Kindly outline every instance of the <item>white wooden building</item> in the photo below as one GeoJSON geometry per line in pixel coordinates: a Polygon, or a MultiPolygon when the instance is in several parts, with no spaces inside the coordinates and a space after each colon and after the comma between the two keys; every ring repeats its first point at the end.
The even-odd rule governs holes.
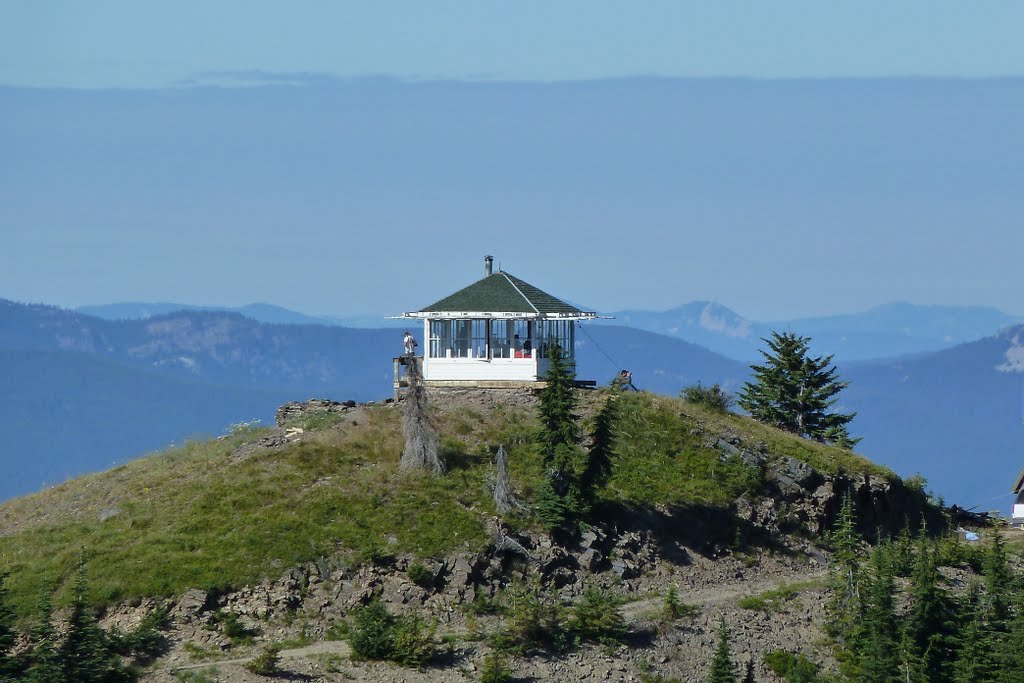
{"type": "Polygon", "coordinates": [[[512,387],[538,385],[549,367],[548,351],[557,341],[569,363],[574,362],[576,322],[597,317],[594,312],[583,311],[504,271],[492,272],[492,256],[485,257],[485,274],[482,279],[420,310],[405,313],[403,317],[423,320],[423,348],[422,365],[424,382],[428,386],[512,387]]]}
{"type": "Polygon", "coordinates": [[[1011,525],[1024,528],[1024,470],[1018,477],[1012,492],[1016,495],[1013,506],[1012,511],[1011,525]]]}

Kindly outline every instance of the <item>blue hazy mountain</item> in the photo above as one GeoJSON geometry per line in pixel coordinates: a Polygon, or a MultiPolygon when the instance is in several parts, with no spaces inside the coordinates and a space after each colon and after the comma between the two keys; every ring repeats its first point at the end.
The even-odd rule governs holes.
{"type": "Polygon", "coordinates": [[[695,343],[734,359],[749,361],[760,359],[758,349],[764,346],[761,340],[774,330],[795,332],[812,338],[812,346],[816,353],[833,354],[841,362],[901,356],[939,350],[992,335],[1004,328],[1022,322],[1020,318],[989,307],[926,306],[907,303],[886,304],[863,312],[768,322],[751,321],[718,303],[697,301],[664,311],[625,310],[613,313],[615,323],[662,334],[695,343]]]}
{"type": "MultiPolygon", "coordinates": [[[[17,462],[17,474],[0,482],[0,498],[31,490],[42,482],[101,468],[199,433],[218,433],[233,422],[270,418],[279,403],[316,396],[361,400],[385,398],[391,392],[391,359],[400,349],[400,336],[392,329],[355,329],[317,325],[281,325],[258,322],[233,312],[185,311],[136,320],[108,321],[53,307],[0,302],[0,435],[0,453],[6,463],[17,462]]],[[[859,451],[905,475],[922,472],[936,493],[961,504],[1003,509],[1011,479],[1024,464],[1024,428],[1020,421],[1024,359],[1024,326],[1015,326],[991,336],[943,350],[899,358],[841,363],[841,374],[852,383],[842,395],[841,409],[858,411],[852,432],[864,438],[859,451]]],[[[677,337],[617,325],[585,323],[577,336],[578,376],[605,384],[621,369],[631,369],[638,388],[673,395],[689,384],[718,382],[736,392],[749,375],[748,365],[677,337]]]]}
{"type": "Polygon", "coordinates": [[[184,379],[194,379],[226,385],[289,389],[301,395],[326,391],[356,399],[377,396],[379,384],[391,382],[391,357],[401,351],[401,335],[392,329],[359,330],[321,325],[289,325],[262,323],[237,313],[204,310],[182,311],[136,320],[106,320],[49,306],[20,304],[0,299],[0,349],[62,351],[77,351],[130,366],[184,379]]]}
{"type": "Polygon", "coordinates": [[[89,353],[72,351],[0,349],[0,430],[0,460],[4,474],[0,481],[0,499],[27,493],[87,472],[95,471],[193,437],[204,437],[224,433],[230,424],[260,419],[265,424],[273,418],[275,406],[296,396],[292,391],[226,386],[195,379],[184,379],[115,362],[89,353]]]}
{"type": "Polygon", "coordinates": [[[1018,472],[1024,467],[1024,425],[1021,420],[1024,379],[1024,326],[1015,326],[990,337],[933,353],[904,358],[852,364],[841,370],[850,385],[843,395],[843,405],[858,411],[853,430],[865,437],[861,445],[864,452],[906,474],[918,471],[930,481],[936,493],[946,496],[947,501],[1007,512],[1011,499],[1008,493],[1018,472]]]}
{"type": "MultiPolygon", "coordinates": [[[[851,431],[864,438],[857,450],[905,475],[920,473],[929,480],[931,488],[949,502],[1006,512],[1012,480],[1024,466],[1024,425],[1022,421],[1024,374],[1024,326],[1017,326],[983,339],[935,352],[900,358],[847,363],[840,366],[840,374],[851,383],[841,395],[840,410],[858,412],[851,431]]],[[[611,326],[591,325],[587,330],[604,352],[632,371],[638,388],[672,395],[691,382],[719,382],[735,393],[749,376],[747,365],[718,355],[678,339],[611,326]]],[[[581,335],[580,369],[597,369],[590,374],[606,380],[613,365],[581,335]]]]}
{"type": "Polygon", "coordinates": [[[323,325],[362,328],[392,328],[403,327],[409,323],[380,316],[367,315],[338,317],[332,316],[313,316],[271,304],[261,303],[253,303],[238,307],[221,307],[162,302],[120,302],[118,303],[80,306],[74,310],[83,314],[108,320],[139,320],[181,311],[218,311],[236,313],[260,322],[274,324],[323,325]]]}
{"type": "Polygon", "coordinates": [[[750,373],[747,365],[693,343],[650,332],[622,326],[590,323],[583,323],[576,334],[577,370],[579,378],[596,380],[600,384],[608,384],[621,369],[629,369],[634,375],[634,384],[641,389],[674,395],[684,387],[695,383],[711,384],[717,382],[732,390],[737,389],[750,373]]]}
{"type": "Polygon", "coordinates": [[[393,356],[401,351],[401,334],[393,330],[353,329],[320,325],[290,325],[262,323],[237,313],[200,310],[182,310],[131,320],[106,320],[50,306],[21,304],[0,299],[0,434],[0,457],[17,472],[0,481],[1,499],[139,455],[196,434],[220,434],[230,424],[254,419],[271,420],[277,406],[287,401],[325,396],[343,400],[376,400],[390,395],[393,356]]]}
{"type": "MultiPolygon", "coordinates": [[[[812,337],[816,351],[825,354],[832,353],[843,362],[900,356],[938,350],[991,335],[1023,320],[991,307],[926,306],[907,303],[890,303],[862,312],[770,322],[753,322],[720,303],[695,301],[665,311],[627,310],[612,313],[613,319],[598,323],[636,328],[694,343],[727,357],[748,362],[759,359],[758,349],[763,346],[762,340],[774,330],[789,330],[812,337]]],[[[125,302],[77,307],[76,312],[109,320],[139,320],[181,311],[216,311],[236,313],[259,322],[274,324],[308,324],[370,329],[408,327],[408,321],[390,319],[382,315],[344,316],[313,316],[271,304],[255,303],[237,307],[225,307],[156,302],[125,302]]]]}

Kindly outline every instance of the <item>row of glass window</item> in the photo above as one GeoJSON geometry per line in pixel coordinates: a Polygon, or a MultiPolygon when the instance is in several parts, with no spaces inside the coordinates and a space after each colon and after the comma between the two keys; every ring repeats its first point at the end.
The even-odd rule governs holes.
{"type": "Polygon", "coordinates": [[[430,320],[428,351],[431,358],[473,358],[478,359],[547,357],[550,345],[557,341],[567,358],[573,357],[574,341],[574,321],[550,320],[539,320],[456,319],[452,320],[430,320]]]}

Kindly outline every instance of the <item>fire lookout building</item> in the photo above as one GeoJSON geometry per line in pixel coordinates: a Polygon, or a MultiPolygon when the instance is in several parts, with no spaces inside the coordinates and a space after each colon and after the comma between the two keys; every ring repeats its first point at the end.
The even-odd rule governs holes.
{"type": "MultiPolygon", "coordinates": [[[[493,258],[486,256],[484,278],[420,310],[403,314],[405,318],[422,319],[424,324],[422,367],[424,384],[429,387],[479,387],[502,388],[531,387],[541,384],[549,365],[548,355],[551,345],[558,343],[567,361],[573,364],[575,353],[575,325],[578,321],[596,318],[596,313],[581,310],[504,271],[492,272],[493,258]]],[[[398,362],[396,358],[396,393],[399,385],[398,362]]]]}

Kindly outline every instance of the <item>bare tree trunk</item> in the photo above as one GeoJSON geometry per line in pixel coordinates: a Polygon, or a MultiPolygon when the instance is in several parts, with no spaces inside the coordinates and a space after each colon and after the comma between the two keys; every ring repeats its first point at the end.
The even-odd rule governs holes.
{"type": "Polygon", "coordinates": [[[494,487],[494,500],[497,511],[502,514],[506,513],[517,506],[511,489],[508,468],[508,461],[507,454],[502,444],[496,454],[496,469],[494,487]]]}
{"type": "Polygon", "coordinates": [[[405,438],[405,446],[401,460],[401,469],[406,470],[424,470],[437,475],[444,473],[444,465],[440,457],[440,445],[438,433],[429,415],[427,401],[427,393],[422,381],[421,369],[417,357],[408,355],[407,373],[408,387],[405,399],[402,420],[402,425],[405,438]]]}

